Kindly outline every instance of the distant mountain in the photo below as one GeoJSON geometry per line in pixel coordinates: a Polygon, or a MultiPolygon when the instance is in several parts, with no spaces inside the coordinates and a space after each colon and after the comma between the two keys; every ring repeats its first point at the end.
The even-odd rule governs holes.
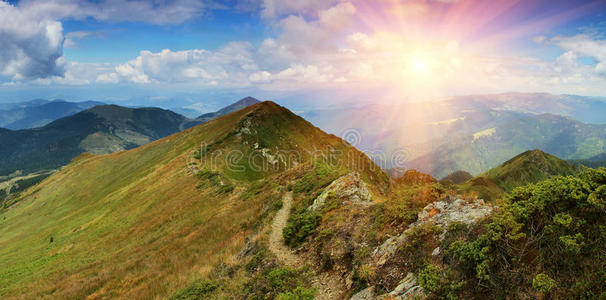
{"type": "Polygon", "coordinates": [[[204,114],[195,119],[205,122],[214,119],[232,112],[234,112],[244,108],[261,102],[255,98],[248,96],[234,103],[219,110],[215,112],[204,114]]]}
{"type": "Polygon", "coordinates": [[[407,167],[420,170],[438,177],[443,177],[457,170],[466,170],[473,174],[478,174],[496,166],[510,157],[527,150],[538,148],[553,154],[564,159],[585,159],[606,152],[606,125],[587,124],[570,118],[551,114],[543,114],[528,117],[524,117],[500,124],[492,128],[470,133],[459,133],[441,139],[431,146],[419,146],[427,148],[433,148],[429,153],[407,162],[407,167]]]}
{"type": "Polygon", "coordinates": [[[27,129],[41,127],[57,119],[71,115],[104,103],[95,101],[75,102],[69,102],[62,100],[44,100],[39,99],[20,103],[12,103],[0,105],[0,127],[8,128],[12,130],[27,129]]]}
{"type": "MultiPolygon", "coordinates": [[[[543,143],[529,141],[525,144],[515,145],[514,149],[503,149],[468,147],[469,143],[476,137],[486,136],[496,129],[503,129],[511,123],[514,128],[531,127],[520,124],[546,113],[572,118],[584,123],[606,124],[606,98],[543,94],[507,93],[503,94],[462,96],[447,98],[436,101],[390,104],[382,103],[353,106],[348,106],[304,112],[300,114],[315,125],[329,132],[349,140],[347,135],[351,135],[356,147],[368,153],[378,153],[373,158],[380,166],[386,169],[397,167],[418,168],[430,163],[430,166],[421,170],[439,178],[443,177],[457,170],[465,170],[474,174],[478,174],[495,166],[518,153],[535,148],[541,148],[565,158],[586,158],[598,153],[599,144],[592,145],[591,140],[586,140],[587,144],[578,146],[580,152],[575,155],[559,152],[555,143],[550,149],[543,143]],[[403,161],[408,160],[406,166],[394,165],[393,161],[403,161]],[[469,161],[468,165],[460,162],[465,160],[469,161]],[[456,154],[450,154],[452,149],[456,154]]],[[[535,132],[529,137],[538,137],[534,134],[553,136],[566,126],[576,126],[573,121],[561,126],[550,126],[540,125],[545,132],[535,132]]],[[[572,127],[567,131],[573,131],[572,127]]]]}
{"type": "Polygon", "coordinates": [[[439,183],[446,184],[460,184],[465,182],[473,178],[473,177],[474,176],[467,172],[462,170],[458,170],[441,179],[439,183]]]}
{"type": "MultiPolygon", "coordinates": [[[[115,105],[100,105],[68,117],[62,118],[40,128],[13,131],[0,128],[0,175],[7,175],[19,170],[26,174],[40,170],[53,169],[67,164],[70,160],[84,152],[99,154],[111,153],[137,147],[148,143],[210,120],[209,118],[189,119],[171,111],[158,108],[128,108],[115,105]]],[[[238,108],[254,103],[255,99],[249,97],[239,101],[213,114],[217,116],[224,115],[238,108]]]]}
{"type": "Polygon", "coordinates": [[[114,105],[105,105],[95,107],[68,117],[62,118],[40,128],[11,131],[4,130],[0,132],[0,175],[7,175],[17,170],[21,170],[25,173],[46,169],[53,169],[66,164],[74,157],[84,152],[100,154],[114,152],[132,148],[142,145],[182,130],[190,120],[171,111],[155,108],[145,108],[139,109],[127,108],[114,105]]]}
{"type": "Polygon", "coordinates": [[[560,175],[563,176],[574,175],[579,171],[576,167],[566,161],[537,149],[524,152],[496,167],[487,171],[463,184],[466,190],[474,190],[479,192],[480,196],[489,200],[493,200],[505,192],[510,192],[517,187],[535,183],[560,175]]]}

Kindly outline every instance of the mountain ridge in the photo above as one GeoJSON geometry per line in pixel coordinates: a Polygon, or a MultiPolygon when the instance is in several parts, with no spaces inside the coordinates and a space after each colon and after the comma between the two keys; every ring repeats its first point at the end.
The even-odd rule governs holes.
{"type": "MultiPolygon", "coordinates": [[[[0,130],[0,174],[7,175],[18,170],[28,173],[46,169],[53,169],[66,164],[76,156],[84,152],[88,152],[100,154],[126,150],[142,145],[207,121],[195,119],[189,119],[172,111],[159,108],[130,108],[111,104],[96,106],[67,117],[61,118],[39,128],[18,130],[0,130]]],[[[225,114],[235,107],[225,107],[220,114],[225,114]]]]}
{"type": "MultiPolygon", "coordinates": [[[[276,147],[288,150],[338,150],[337,158],[346,159],[351,155],[363,166],[373,164],[366,156],[340,139],[325,133],[284,108],[273,103],[263,102],[133,149],[104,155],[83,154],[35,187],[25,191],[11,208],[0,212],[0,264],[7,267],[0,269],[0,296],[20,294],[25,297],[80,298],[93,295],[97,297],[168,297],[197,279],[213,272],[211,266],[220,265],[229,257],[235,257],[268,226],[280,203],[281,194],[295,179],[299,182],[292,190],[314,192],[327,185],[324,165],[330,164],[329,159],[306,152],[297,157],[297,164],[283,165],[276,147]],[[230,160],[231,149],[245,154],[258,153],[259,165],[273,168],[256,170],[248,159],[230,160]],[[200,148],[203,141],[208,147],[200,148]],[[305,176],[311,171],[315,176],[305,176]]],[[[360,169],[360,177],[375,185],[388,183],[388,176],[379,169],[360,169]]],[[[330,167],[330,178],[353,171],[347,164],[330,167]]],[[[242,267],[229,282],[241,285],[247,271],[242,267]]],[[[242,291],[229,288],[227,293],[238,293],[242,291]]],[[[372,187],[371,193],[381,193],[372,187]]]]}

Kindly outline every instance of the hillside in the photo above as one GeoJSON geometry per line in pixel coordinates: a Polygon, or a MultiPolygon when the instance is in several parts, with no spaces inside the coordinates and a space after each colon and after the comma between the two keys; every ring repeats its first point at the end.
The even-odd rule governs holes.
{"type": "Polygon", "coordinates": [[[441,179],[439,183],[446,184],[461,184],[473,178],[473,177],[474,176],[467,172],[462,170],[458,170],[441,179]]]}
{"type": "Polygon", "coordinates": [[[71,115],[104,103],[94,101],[74,102],[59,100],[47,101],[49,100],[33,100],[28,102],[18,103],[0,104],[0,127],[2,127],[13,130],[28,129],[37,127],[41,127],[60,118],[71,115]]]}
{"type": "Polygon", "coordinates": [[[41,128],[0,132],[0,175],[7,175],[18,170],[28,173],[46,169],[53,169],[66,164],[72,159],[83,152],[98,153],[107,153],[119,151],[136,147],[180,131],[187,119],[170,111],[153,108],[146,108],[136,109],[120,107],[115,105],[106,105],[93,108],[55,121],[41,128]]]}
{"type": "Polygon", "coordinates": [[[606,125],[587,124],[565,117],[549,114],[544,114],[535,116],[525,117],[510,121],[489,129],[469,134],[461,134],[443,139],[430,153],[409,161],[407,166],[439,177],[443,177],[456,170],[466,170],[473,174],[478,174],[495,167],[502,162],[517,154],[527,150],[538,148],[564,159],[580,159],[589,158],[604,152],[606,148],[606,125]]]}
{"type": "Polygon", "coordinates": [[[193,119],[189,119],[171,111],[157,108],[128,108],[115,105],[102,105],[94,107],[71,116],[60,119],[40,128],[14,131],[0,129],[0,175],[7,175],[19,170],[26,174],[38,171],[57,168],[66,164],[75,157],[85,152],[96,154],[105,154],[134,148],[193,126],[206,122],[211,119],[244,107],[256,101],[252,98],[246,98],[213,113],[213,117],[193,119]]]}
{"type": "Polygon", "coordinates": [[[387,187],[389,178],[365,156],[338,138],[326,134],[287,110],[271,102],[263,102],[132,150],[105,155],[81,155],[60,171],[23,193],[16,204],[0,213],[0,297],[11,298],[17,295],[26,298],[97,298],[166,298],[176,293],[180,295],[210,291],[231,295],[258,293],[288,292],[285,286],[263,285],[266,277],[299,280],[300,288],[310,287],[304,269],[290,269],[283,267],[266,252],[267,229],[272,217],[281,206],[282,191],[295,181],[294,190],[315,193],[330,183],[329,179],[356,170],[373,195],[380,195],[387,187]],[[222,280],[228,280],[229,284],[221,284],[222,280]]]}
{"type": "Polygon", "coordinates": [[[604,152],[606,137],[606,102],[604,98],[536,93],[506,93],[501,94],[458,96],[432,101],[401,103],[374,103],[363,105],[349,105],[306,111],[302,116],[327,132],[341,135],[355,131],[356,147],[369,153],[382,153],[375,158],[376,163],[387,169],[403,165],[393,165],[392,157],[401,157],[405,152],[406,168],[417,169],[438,178],[442,178],[457,170],[464,170],[477,175],[524,151],[539,148],[565,159],[586,159],[604,152]]]}
{"type": "Polygon", "coordinates": [[[485,172],[478,176],[462,184],[464,191],[474,191],[478,192],[480,196],[488,200],[493,200],[504,195],[504,193],[510,193],[517,187],[535,183],[549,179],[555,176],[577,175],[578,169],[566,161],[537,149],[533,150],[527,151],[520,154],[498,166],[485,172]]]}

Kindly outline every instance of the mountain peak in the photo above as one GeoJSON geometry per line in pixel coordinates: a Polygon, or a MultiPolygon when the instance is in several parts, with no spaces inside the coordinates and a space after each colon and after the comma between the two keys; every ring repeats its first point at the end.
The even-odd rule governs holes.
{"type": "Polygon", "coordinates": [[[518,186],[530,183],[534,183],[559,175],[572,175],[577,172],[576,168],[570,163],[555,156],[538,149],[526,151],[505,162],[499,166],[486,172],[482,175],[495,181],[502,189],[509,191],[518,186]]]}
{"type": "Polygon", "coordinates": [[[226,114],[243,108],[262,102],[257,99],[250,96],[248,96],[242,99],[241,99],[236,102],[221,109],[216,112],[220,115],[226,114]]]}
{"type": "Polygon", "coordinates": [[[219,117],[239,110],[255,104],[260,103],[260,101],[252,97],[248,96],[242,99],[241,99],[234,103],[222,108],[215,112],[206,113],[195,119],[202,122],[206,122],[219,117]]]}

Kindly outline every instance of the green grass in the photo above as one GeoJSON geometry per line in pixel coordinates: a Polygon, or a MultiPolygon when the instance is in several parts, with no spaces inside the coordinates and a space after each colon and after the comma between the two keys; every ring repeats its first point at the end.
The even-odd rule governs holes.
{"type": "MultiPolygon", "coordinates": [[[[271,177],[286,170],[284,166],[274,170],[254,170],[249,167],[243,172],[236,172],[222,160],[211,168],[207,153],[201,155],[200,166],[207,166],[199,177],[190,175],[186,167],[190,155],[203,141],[210,146],[208,152],[250,149],[255,140],[263,141],[267,146],[285,149],[322,149],[329,146],[345,150],[349,154],[362,155],[334,137],[327,135],[295,115],[272,103],[263,103],[129,151],[99,156],[83,155],[38,185],[23,192],[17,205],[0,213],[0,297],[49,298],[80,298],[91,297],[114,298],[166,298],[189,286],[195,281],[208,276],[216,265],[235,256],[243,247],[247,239],[268,223],[273,212],[280,206],[279,185],[287,185],[285,179],[271,177]],[[251,135],[236,135],[233,131],[251,116],[257,133],[251,135]]],[[[361,175],[378,182],[387,178],[382,172],[370,169],[361,175]]],[[[308,163],[312,155],[303,155],[300,164],[308,163]]],[[[372,164],[368,159],[364,164],[372,164]]]]}

